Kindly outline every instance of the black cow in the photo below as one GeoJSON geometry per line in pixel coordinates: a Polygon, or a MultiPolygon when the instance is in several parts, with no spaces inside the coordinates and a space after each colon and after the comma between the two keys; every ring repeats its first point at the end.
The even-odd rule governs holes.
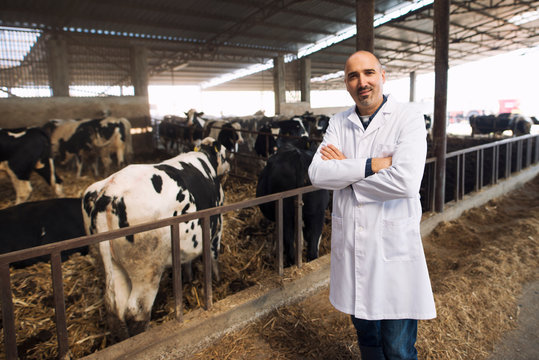
{"type": "Polygon", "coordinates": [[[158,125],[158,129],[159,137],[162,141],[166,152],[180,152],[180,144],[185,137],[185,134],[189,131],[188,129],[187,118],[180,117],[171,115],[166,115],[163,119],[158,125]]]}
{"type": "Polygon", "coordinates": [[[29,128],[7,129],[0,129],[0,170],[6,171],[15,189],[16,195],[16,204],[26,201],[31,194],[32,188],[30,182],[30,178],[32,171],[36,171],[51,186],[54,193],[59,196],[63,195],[62,180],[56,173],[52,156],[50,140],[46,132],[39,128],[35,127],[29,128]]]}
{"type": "Polygon", "coordinates": [[[256,138],[254,148],[256,153],[260,156],[267,157],[275,153],[277,149],[277,143],[273,134],[272,133],[270,124],[264,124],[258,129],[259,133],[256,138]]]}
{"type": "MultiPolygon", "coordinates": [[[[39,201],[29,202],[0,210],[0,253],[6,253],[47,244],[78,237],[85,235],[80,198],[57,198],[39,201]]],[[[31,265],[40,261],[49,261],[49,256],[44,256],[12,263],[14,267],[19,268],[31,265]]],[[[79,251],[82,255],[88,254],[88,247],[82,247],[62,252],[62,260],[66,260],[69,255],[79,251]]]]}
{"type": "Polygon", "coordinates": [[[488,134],[492,133],[500,135],[506,130],[510,130],[517,136],[531,133],[530,132],[533,121],[529,118],[520,114],[502,113],[498,115],[488,115],[470,116],[469,121],[472,131],[472,137],[477,134],[488,134]]]}
{"type": "MultiPolygon", "coordinates": [[[[315,147],[307,149],[308,142],[304,139],[294,142],[288,142],[278,149],[277,153],[270,157],[265,167],[259,177],[256,192],[257,197],[263,196],[301,187],[311,185],[308,175],[308,168],[314,155],[315,147]]],[[[303,195],[303,238],[307,245],[307,260],[309,261],[317,258],[326,209],[329,203],[329,190],[317,190],[303,195]]],[[[283,238],[286,262],[289,266],[294,263],[294,216],[295,210],[293,196],[283,200],[283,238]]],[[[260,205],[260,209],[267,219],[275,222],[275,202],[260,205]]]]}

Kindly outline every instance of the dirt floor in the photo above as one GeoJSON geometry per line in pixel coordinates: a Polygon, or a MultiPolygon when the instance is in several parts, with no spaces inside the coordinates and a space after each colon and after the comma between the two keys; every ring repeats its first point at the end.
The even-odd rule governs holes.
{"type": "MultiPolygon", "coordinates": [[[[487,359],[495,347],[508,347],[501,340],[511,342],[515,339],[503,334],[516,328],[522,304],[517,301],[522,291],[523,284],[536,283],[539,278],[538,242],[539,238],[539,176],[521,188],[503,197],[492,200],[484,206],[467,211],[458,220],[440,224],[424,242],[438,314],[435,320],[419,322],[417,347],[420,359],[487,359]]],[[[280,309],[243,329],[225,336],[212,346],[197,354],[194,359],[360,359],[353,327],[348,316],[333,309],[328,300],[328,289],[296,305],[280,309]]],[[[537,338],[531,336],[532,340],[519,344],[522,354],[538,354],[537,338]]],[[[533,359],[505,352],[491,359],[533,359]]],[[[537,335],[537,313],[531,312],[530,326],[537,335]]],[[[538,298],[535,291],[535,297],[529,294],[525,301],[538,298]]]]}

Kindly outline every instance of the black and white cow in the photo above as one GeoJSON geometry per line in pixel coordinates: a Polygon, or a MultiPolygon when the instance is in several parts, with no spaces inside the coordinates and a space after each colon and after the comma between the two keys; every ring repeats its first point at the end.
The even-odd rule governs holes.
{"type": "MultiPolygon", "coordinates": [[[[308,175],[308,168],[313,158],[316,147],[309,148],[304,145],[311,144],[303,138],[294,142],[288,142],[278,149],[276,153],[269,158],[265,167],[259,177],[256,192],[257,197],[263,196],[305,186],[311,185],[308,175]]],[[[325,215],[325,211],[329,203],[329,193],[326,189],[303,194],[303,238],[307,245],[307,260],[309,261],[317,258],[319,253],[319,246],[325,215]]],[[[288,265],[294,264],[294,216],[295,210],[293,196],[283,200],[283,240],[285,252],[285,260],[288,265]]],[[[260,209],[267,219],[275,222],[275,202],[260,205],[260,209]]]]}
{"type": "MultiPolygon", "coordinates": [[[[80,198],[57,198],[39,201],[28,202],[0,210],[0,254],[39,246],[86,235],[84,229],[80,198]]],[[[17,268],[28,266],[41,261],[48,261],[49,257],[45,256],[16,262],[11,265],[17,268]]],[[[88,252],[88,247],[82,247],[62,252],[62,260],[66,260],[69,255],[78,252],[85,256],[88,252]]]]}
{"type": "Polygon", "coordinates": [[[42,129],[35,127],[30,128],[8,129],[0,129],[0,170],[4,170],[8,175],[15,189],[16,195],[16,204],[22,203],[28,199],[31,193],[32,189],[30,182],[31,171],[35,171],[44,178],[47,183],[51,186],[54,193],[58,196],[63,196],[62,180],[56,173],[53,159],[51,153],[51,146],[49,137],[42,129]]]}
{"type": "MultiPolygon", "coordinates": [[[[61,164],[65,164],[75,158],[77,169],[77,177],[80,177],[82,172],[83,160],[97,155],[103,164],[106,173],[110,172],[111,158],[112,154],[116,155],[117,164],[120,168],[132,153],[131,125],[128,119],[122,117],[118,118],[109,116],[104,118],[76,120],[51,120],[42,127],[50,134],[53,155],[59,158],[61,164]]],[[[98,177],[98,160],[96,159],[94,166],[94,173],[98,177]]]]}
{"type": "Polygon", "coordinates": [[[239,145],[243,144],[243,137],[241,131],[241,126],[240,122],[236,121],[235,122],[219,120],[211,120],[206,122],[206,125],[204,131],[204,137],[211,137],[218,140],[222,144],[226,147],[228,151],[233,152],[237,152],[239,145]]]}
{"type": "MultiPolygon", "coordinates": [[[[199,151],[184,153],[158,164],[130,165],[103,180],[90,185],[85,191],[83,197],[83,214],[86,231],[90,234],[99,233],[155,220],[184,214],[222,205],[225,198],[220,179],[229,172],[230,166],[226,159],[226,150],[220,143],[210,138],[204,138],[199,151]]],[[[100,254],[104,265],[106,281],[106,293],[105,302],[114,328],[121,328],[118,337],[132,336],[145,330],[148,324],[152,307],[163,271],[172,264],[171,254],[170,229],[166,227],[104,242],[99,243],[100,254]]],[[[202,229],[200,220],[195,220],[180,224],[181,264],[188,263],[202,254],[202,229]]],[[[210,217],[210,236],[214,276],[219,279],[217,261],[220,245],[222,226],[222,216],[217,215],[210,217]]]]}
{"type": "Polygon", "coordinates": [[[278,148],[282,147],[285,143],[291,142],[295,142],[300,137],[308,138],[309,134],[307,130],[301,117],[294,117],[288,120],[282,120],[275,123],[274,122],[274,126],[277,126],[279,129],[277,141],[277,146],[278,148]]]}

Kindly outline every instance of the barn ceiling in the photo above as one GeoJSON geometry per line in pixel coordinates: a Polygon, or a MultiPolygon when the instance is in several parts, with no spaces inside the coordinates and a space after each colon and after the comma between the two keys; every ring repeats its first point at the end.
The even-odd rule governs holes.
{"type": "MultiPolygon", "coordinates": [[[[129,0],[18,0],[0,2],[0,26],[37,28],[49,33],[63,32],[70,45],[69,51],[77,52],[77,47],[97,46],[109,49],[101,61],[119,64],[127,61],[120,51],[114,51],[120,47],[143,46],[148,48],[148,60],[150,68],[150,84],[200,85],[218,77],[259,64],[266,64],[281,54],[292,60],[286,64],[286,89],[291,90],[299,88],[299,81],[296,75],[299,71],[298,52],[312,44],[355,26],[356,0],[129,0]]],[[[481,0],[475,1],[451,0],[449,60],[451,66],[518,49],[539,45],[539,19],[519,24],[515,17],[538,13],[539,1],[511,0],[481,0]]],[[[390,78],[404,77],[414,70],[417,74],[434,70],[433,15],[433,2],[423,1],[419,9],[399,16],[375,28],[375,52],[383,63],[390,78]]],[[[312,79],[341,71],[348,55],[356,49],[353,35],[310,55],[312,79]]],[[[216,86],[211,89],[236,90],[273,90],[273,70],[269,69],[216,86]]],[[[409,4],[412,1],[375,0],[375,20],[409,4]]],[[[334,79],[312,82],[312,88],[342,88],[342,76],[334,79]]]]}

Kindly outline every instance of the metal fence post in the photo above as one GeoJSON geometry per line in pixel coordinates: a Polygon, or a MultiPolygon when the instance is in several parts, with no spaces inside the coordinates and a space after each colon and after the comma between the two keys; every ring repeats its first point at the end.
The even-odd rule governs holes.
{"type": "Polygon", "coordinates": [[[202,218],[203,244],[203,251],[204,273],[204,284],[205,302],[206,310],[212,309],[212,258],[211,254],[210,231],[210,217],[208,216],[202,218]]]}
{"type": "Polygon", "coordinates": [[[63,286],[61,256],[60,251],[56,251],[51,254],[51,265],[53,289],[55,305],[55,317],[58,345],[58,359],[64,359],[69,350],[68,340],[68,336],[66,320],[65,301],[63,286]]]}
{"type": "Polygon", "coordinates": [[[276,202],[275,212],[275,220],[276,218],[275,227],[275,233],[274,233],[276,248],[276,253],[277,251],[276,258],[277,266],[279,275],[282,276],[284,272],[283,255],[283,199],[279,198],[276,202]]]}
{"type": "Polygon", "coordinates": [[[8,263],[0,264],[0,278],[1,290],[2,312],[2,324],[4,336],[4,345],[6,357],[8,360],[12,360],[18,359],[16,340],[15,320],[10,278],[10,271],[8,263]]]}
{"type": "Polygon", "coordinates": [[[302,198],[302,194],[298,194],[295,198],[295,243],[296,255],[295,253],[296,264],[298,268],[301,268],[302,264],[303,243],[302,238],[303,222],[302,209],[303,203],[302,198]]]}
{"type": "Polygon", "coordinates": [[[182,285],[181,262],[180,248],[179,229],[179,223],[176,223],[170,226],[171,234],[172,263],[173,273],[173,288],[175,304],[175,317],[178,322],[182,322],[183,318],[183,290],[182,285]]]}

